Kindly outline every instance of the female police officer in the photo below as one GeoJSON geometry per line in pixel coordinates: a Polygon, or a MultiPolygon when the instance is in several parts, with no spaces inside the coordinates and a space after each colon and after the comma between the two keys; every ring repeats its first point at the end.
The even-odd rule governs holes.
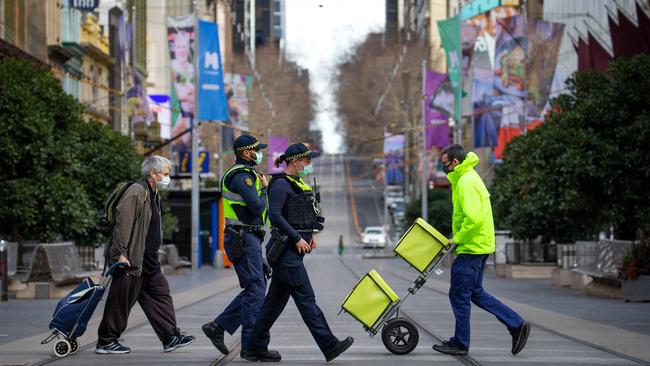
{"type": "Polygon", "coordinates": [[[279,355],[269,354],[270,329],[285,307],[290,295],[294,300],[302,318],[328,362],[332,360],[349,348],[353,342],[352,336],[340,341],[333,335],[321,310],[315,302],[315,295],[303,263],[303,256],[316,248],[317,244],[311,233],[322,230],[324,219],[318,215],[317,198],[311,187],[301,179],[312,172],[311,159],[317,157],[319,153],[311,151],[306,145],[299,143],[290,146],[275,162],[277,166],[286,161],[286,168],[283,174],[274,175],[269,183],[268,193],[269,207],[269,219],[273,228],[271,239],[267,245],[267,257],[274,270],[270,286],[250,337],[246,357],[250,361],[280,361],[279,355]]]}

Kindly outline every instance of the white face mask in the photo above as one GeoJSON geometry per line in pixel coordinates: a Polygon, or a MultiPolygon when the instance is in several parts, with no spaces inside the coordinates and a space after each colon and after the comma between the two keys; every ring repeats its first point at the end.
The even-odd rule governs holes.
{"type": "Polygon", "coordinates": [[[168,188],[169,185],[171,180],[169,176],[163,176],[162,180],[160,181],[156,181],[157,188],[160,189],[164,189],[168,188]]]}

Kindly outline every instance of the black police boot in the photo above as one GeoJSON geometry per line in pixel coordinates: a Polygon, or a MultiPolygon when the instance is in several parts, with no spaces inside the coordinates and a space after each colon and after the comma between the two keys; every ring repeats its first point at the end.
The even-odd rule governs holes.
{"type": "Polygon", "coordinates": [[[468,350],[457,346],[451,342],[449,341],[443,341],[442,344],[433,345],[433,349],[441,353],[451,355],[460,356],[464,356],[468,354],[468,350]]]}
{"type": "Polygon", "coordinates": [[[224,334],[225,330],[221,327],[213,322],[210,322],[203,325],[202,329],[205,335],[210,339],[212,343],[219,351],[225,355],[226,355],[230,352],[224,342],[224,334]]]}
{"type": "Polygon", "coordinates": [[[530,324],[524,320],[524,323],[518,328],[512,332],[512,347],[511,351],[513,355],[517,355],[525,347],[530,331],[530,324]]]}
{"type": "Polygon", "coordinates": [[[347,337],[344,341],[339,341],[332,346],[326,351],[324,353],[327,363],[333,360],[348,349],[352,345],[354,341],[353,337],[347,337]]]}
{"type": "Polygon", "coordinates": [[[249,361],[256,362],[258,361],[263,362],[277,362],[281,361],[281,356],[279,352],[275,350],[257,351],[245,350],[247,351],[243,351],[243,358],[249,361]]]}

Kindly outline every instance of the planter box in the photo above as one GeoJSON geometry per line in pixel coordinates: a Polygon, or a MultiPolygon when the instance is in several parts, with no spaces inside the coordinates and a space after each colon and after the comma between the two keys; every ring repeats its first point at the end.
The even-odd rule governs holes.
{"type": "Polygon", "coordinates": [[[622,286],[623,298],[626,302],[631,301],[650,301],[650,276],[641,276],[635,280],[630,280],[622,281],[622,286]]]}

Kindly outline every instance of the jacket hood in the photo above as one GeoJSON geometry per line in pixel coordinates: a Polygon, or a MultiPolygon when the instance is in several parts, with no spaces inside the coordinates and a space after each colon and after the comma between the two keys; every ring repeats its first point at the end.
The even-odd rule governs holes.
{"type": "Polygon", "coordinates": [[[478,155],[473,152],[469,152],[466,156],[465,160],[460,164],[454,168],[454,170],[447,175],[448,180],[454,185],[459,180],[461,176],[470,170],[474,169],[475,166],[479,163],[479,159],[478,155]]]}

